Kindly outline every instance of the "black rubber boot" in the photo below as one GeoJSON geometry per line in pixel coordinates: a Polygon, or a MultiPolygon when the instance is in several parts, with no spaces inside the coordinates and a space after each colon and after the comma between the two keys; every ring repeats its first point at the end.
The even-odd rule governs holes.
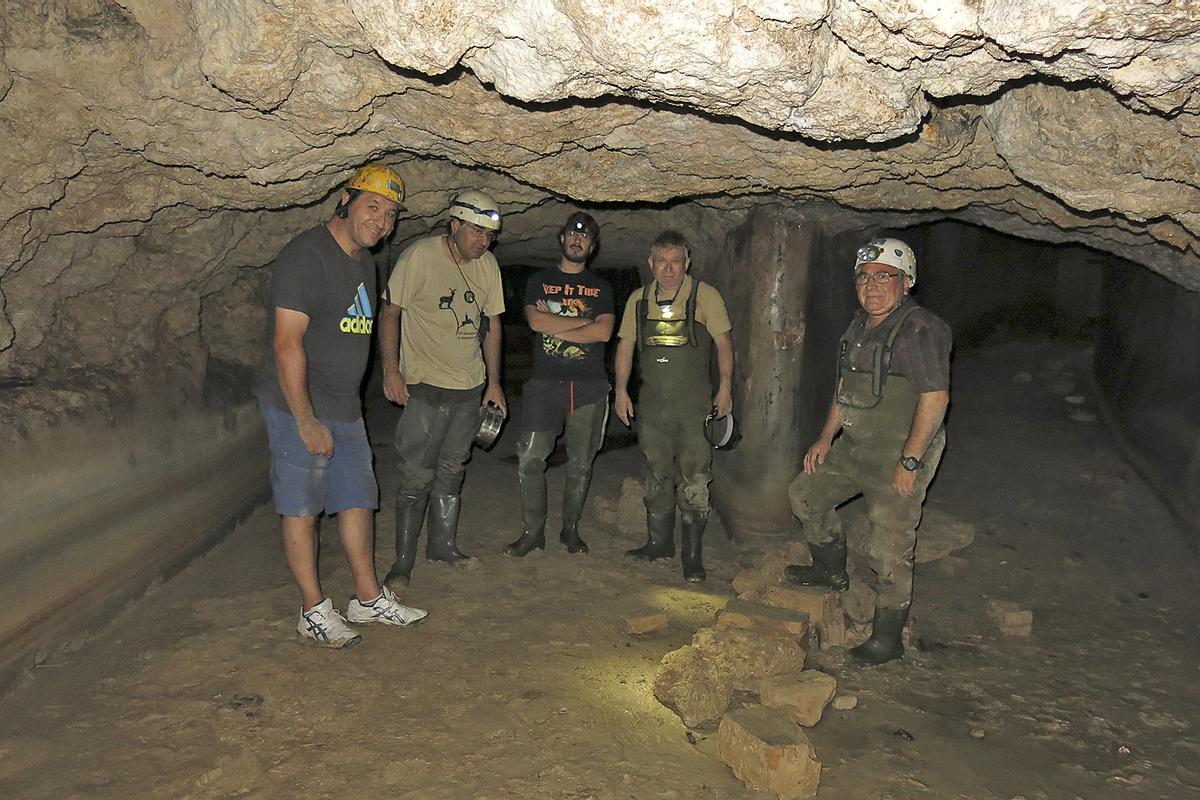
{"type": "Polygon", "coordinates": [[[626,555],[639,560],[654,560],[664,558],[672,558],[675,553],[674,541],[675,511],[673,507],[670,511],[659,513],[647,511],[647,518],[648,540],[642,547],[626,551],[626,555]]]}
{"type": "Polygon", "coordinates": [[[547,494],[544,476],[540,473],[528,478],[519,472],[521,509],[523,524],[522,536],[502,549],[503,554],[516,557],[523,557],[535,549],[542,550],[545,546],[544,530],[547,514],[547,494]]]}
{"type": "Polygon", "coordinates": [[[578,526],[586,499],[591,479],[590,474],[583,476],[574,476],[568,475],[564,480],[563,508],[562,513],[562,529],[560,533],[560,542],[567,546],[568,553],[589,553],[588,544],[579,536],[578,526]]]}
{"type": "Polygon", "coordinates": [[[396,555],[394,563],[384,580],[384,585],[394,591],[399,591],[409,585],[420,533],[428,499],[427,495],[416,495],[400,493],[396,499],[396,555]]]}
{"type": "Polygon", "coordinates": [[[432,562],[447,562],[453,564],[458,564],[469,561],[471,557],[459,551],[456,545],[456,538],[460,511],[461,497],[457,495],[434,494],[430,499],[428,510],[428,525],[426,558],[432,562]]]}
{"type": "Polygon", "coordinates": [[[684,579],[689,582],[704,582],[706,574],[702,561],[702,538],[708,519],[707,515],[686,513],[682,516],[681,525],[681,532],[682,544],[681,556],[684,579]]]}
{"type": "Polygon", "coordinates": [[[877,607],[874,614],[872,634],[869,639],[863,644],[850,650],[851,657],[860,664],[868,666],[877,665],[902,657],[904,653],[902,633],[909,615],[909,608],[898,609],[882,608],[877,607]]]}
{"type": "Polygon", "coordinates": [[[792,583],[807,586],[823,586],[839,591],[845,591],[849,586],[849,577],[846,570],[847,548],[845,542],[836,543],[825,545],[808,544],[813,560],[813,566],[791,565],[785,567],[785,577],[792,583]]]}

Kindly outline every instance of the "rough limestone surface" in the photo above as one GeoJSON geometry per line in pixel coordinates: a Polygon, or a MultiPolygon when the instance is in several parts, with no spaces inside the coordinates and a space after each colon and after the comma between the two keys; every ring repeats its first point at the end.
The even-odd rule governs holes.
{"type": "Polygon", "coordinates": [[[718,736],[719,757],[746,784],[760,791],[772,792],[782,800],[799,800],[815,796],[820,782],[821,764],[806,733],[789,716],[761,707],[751,707],[732,711],[721,720],[718,736]]]}
{"type": "Polygon", "coordinates": [[[730,629],[757,630],[771,635],[792,637],[803,644],[809,633],[810,621],[808,614],[800,612],[732,598],[717,614],[714,627],[718,629],[730,629]]]}
{"type": "MultiPolygon", "coordinates": [[[[754,204],[823,201],[862,211],[882,209],[904,224],[950,218],[1045,241],[1083,243],[1148,266],[1184,286],[1200,290],[1200,57],[1200,8],[1195,1],[1053,0],[760,0],[524,2],[441,0],[175,0],[58,0],[32,4],[9,3],[0,25],[0,128],[7,146],[0,178],[0,427],[7,436],[27,434],[70,416],[113,414],[154,396],[169,409],[199,400],[211,379],[249,369],[263,332],[256,314],[266,266],[290,236],[327,217],[350,170],[368,159],[385,159],[403,172],[409,189],[394,247],[437,225],[457,190],[480,187],[497,195],[506,213],[499,258],[541,264],[553,256],[553,232],[567,208],[596,204],[608,237],[599,266],[637,264],[646,240],[667,223],[718,237],[754,204]]],[[[390,244],[378,256],[382,270],[397,253],[390,244]]]]}
{"type": "Polygon", "coordinates": [[[764,680],[759,687],[760,701],[764,706],[782,711],[801,725],[810,728],[819,722],[825,707],[836,693],[837,681],[833,676],[814,670],[806,670],[798,674],[773,677],[764,680]]]}
{"type": "Polygon", "coordinates": [[[695,633],[691,645],[708,661],[719,665],[735,689],[756,691],[762,679],[770,676],[800,672],[804,668],[806,653],[800,642],[790,635],[774,636],[762,631],[704,628],[695,633]]]}
{"type": "Polygon", "coordinates": [[[733,688],[730,676],[725,672],[721,663],[709,658],[696,647],[687,645],[666,655],[661,661],[654,678],[653,691],[659,702],[679,715],[685,725],[694,728],[717,721],[725,711],[731,699],[733,688]]]}
{"type": "Polygon", "coordinates": [[[785,586],[776,586],[766,590],[762,597],[763,604],[807,614],[817,630],[820,648],[843,646],[846,642],[845,620],[840,592],[816,587],[785,586]]]}

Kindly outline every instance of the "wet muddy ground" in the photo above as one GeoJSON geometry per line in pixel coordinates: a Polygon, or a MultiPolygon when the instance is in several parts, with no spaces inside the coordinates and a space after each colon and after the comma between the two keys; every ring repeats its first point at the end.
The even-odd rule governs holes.
{"type": "MultiPolygon", "coordinates": [[[[588,513],[582,530],[593,552],[571,557],[552,537],[547,550],[516,561],[498,553],[517,533],[518,510],[511,434],[491,452],[477,453],[469,470],[460,545],[479,558],[466,570],[419,562],[406,602],[431,610],[427,623],[412,629],[364,628],[361,646],[341,653],[303,645],[294,633],[298,601],[283,561],[274,512],[262,507],[219,546],[83,640],[43,661],[0,704],[0,798],[183,798],[381,797],[427,800],[478,798],[746,800],[763,796],[742,785],[717,759],[712,730],[689,731],[651,695],[653,672],[662,655],[684,644],[733,595],[728,581],[757,556],[754,547],[729,543],[715,522],[706,538],[707,584],[684,585],[677,562],[641,565],[624,562],[621,552],[642,542],[600,514],[588,513]],[[666,631],[639,639],[624,633],[624,618],[662,609],[671,621],[666,631]]],[[[975,526],[974,544],[918,569],[910,655],[878,669],[855,669],[837,648],[812,654],[809,664],[833,674],[858,704],[845,712],[830,708],[810,734],[823,765],[821,799],[938,798],[1071,800],[1075,798],[1195,798],[1200,789],[1200,563],[1154,496],[1120,458],[1090,405],[1086,350],[1077,342],[1003,342],[957,356],[947,452],[929,506],[975,526]],[[987,614],[987,599],[1014,601],[1035,614],[1030,637],[1004,636],[987,614]]],[[[391,562],[392,409],[372,399],[369,414],[385,495],[377,554],[381,571],[391,562]]],[[[610,446],[599,456],[593,497],[615,500],[625,477],[639,473],[639,455],[614,419],[610,446]]],[[[351,581],[330,523],[322,552],[325,588],[344,609],[351,581]]],[[[553,497],[563,470],[549,471],[553,497]]]]}

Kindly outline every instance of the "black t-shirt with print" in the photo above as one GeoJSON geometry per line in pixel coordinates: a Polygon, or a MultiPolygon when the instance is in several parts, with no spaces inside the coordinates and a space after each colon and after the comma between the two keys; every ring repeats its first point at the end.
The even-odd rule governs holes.
{"type": "MultiPolygon", "coordinates": [[[[525,305],[536,307],[539,301],[544,301],[550,313],[593,320],[602,315],[614,313],[613,293],[609,281],[589,270],[575,274],[565,273],[556,266],[542,271],[530,277],[526,285],[525,305]]],[[[578,344],[543,334],[535,334],[533,338],[533,378],[561,381],[607,381],[604,360],[605,342],[578,344]]]]}
{"type": "MultiPolygon", "coordinates": [[[[368,359],[375,314],[376,273],[370,256],[357,260],[346,254],[325,225],[319,225],[297,236],[282,249],[273,266],[270,290],[270,306],[303,312],[310,320],[302,341],[307,361],[307,382],[315,416],[341,421],[353,421],[362,417],[360,386],[368,359]]],[[[258,386],[260,400],[287,411],[288,407],[279,384],[271,340],[273,329],[267,343],[268,353],[258,386]]]]}

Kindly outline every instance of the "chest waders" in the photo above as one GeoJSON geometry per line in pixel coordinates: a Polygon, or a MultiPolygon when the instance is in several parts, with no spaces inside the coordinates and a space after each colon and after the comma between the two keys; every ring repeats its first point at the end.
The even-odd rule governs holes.
{"type": "Polygon", "coordinates": [[[645,483],[648,540],[644,546],[626,552],[629,556],[644,560],[673,557],[677,481],[683,498],[695,498],[696,508],[683,508],[681,533],[683,541],[681,555],[685,580],[696,582],[705,580],[701,543],[708,516],[708,486],[711,463],[711,447],[703,435],[703,421],[712,403],[710,374],[713,340],[706,327],[696,320],[696,302],[702,283],[694,281],[681,319],[651,319],[648,314],[653,286],[647,286],[635,307],[638,322],[637,355],[641,378],[639,438],[647,463],[645,483]],[[686,427],[694,421],[694,431],[686,427]]]}
{"type": "Polygon", "coordinates": [[[840,410],[844,436],[852,457],[870,472],[866,480],[882,479],[890,484],[895,465],[911,429],[920,394],[906,377],[888,374],[894,344],[907,317],[917,309],[913,304],[899,309],[886,341],[854,345],[844,336],[839,344],[839,385],[837,399],[840,410]],[[853,357],[852,349],[860,346],[867,349],[867,368],[856,367],[863,359],[853,357]]]}
{"type": "MultiPolygon", "coordinates": [[[[859,345],[844,336],[839,345],[839,380],[837,397],[842,423],[842,451],[861,481],[876,487],[879,493],[888,492],[903,447],[909,435],[920,395],[908,378],[888,373],[894,343],[906,318],[915,310],[915,305],[900,309],[886,340],[861,345],[867,353],[853,353],[859,345]]],[[[852,657],[861,664],[879,664],[903,656],[902,630],[907,620],[911,595],[911,548],[905,548],[897,541],[895,549],[907,549],[910,554],[905,563],[890,565],[893,570],[907,570],[907,600],[897,607],[893,600],[887,607],[877,602],[871,636],[865,643],[851,650],[852,657]]],[[[847,543],[843,540],[811,547],[813,566],[787,566],[784,573],[790,581],[804,585],[819,585],[841,590],[848,588],[849,580],[846,570],[847,543]]],[[[895,532],[880,531],[885,537],[895,532]]],[[[919,505],[922,491],[914,501],[919,505]]],[[[871,533],[876,534],[874,520],[871,533]]],[[[910,531],[903,532],[908,540],[910,531]]]]}

